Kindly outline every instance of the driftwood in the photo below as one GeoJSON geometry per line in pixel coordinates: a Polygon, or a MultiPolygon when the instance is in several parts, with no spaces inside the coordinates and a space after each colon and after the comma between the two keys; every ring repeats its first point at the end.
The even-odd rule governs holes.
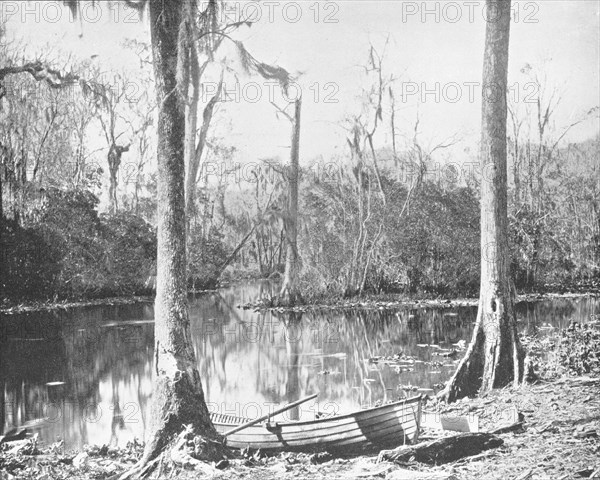
{"type": "Polygon", "coordinates": [[[439,465],[454,461],[464,457],[478,454],[485,450],[496,448],[503,444],[503,440],[493,434],[487,433],[466,433],[409,446],[401,446],[392,450],[384,450],[379,453],[378,461],[406,462],[412,459],[422,463],[435,465],[439,465]]]}

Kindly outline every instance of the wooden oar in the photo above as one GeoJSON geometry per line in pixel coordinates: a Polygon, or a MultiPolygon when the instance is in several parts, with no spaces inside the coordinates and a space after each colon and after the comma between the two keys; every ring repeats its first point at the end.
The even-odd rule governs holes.
{"type": "Polygon", "coordinates": [[[261,422],[262,421],[274,416],[317,397],[317,393],[309,396],[286,405],[269,413],[258,418],[236,427],[224,433],[223,436],[226,437],[232,434],[261,422]]]}

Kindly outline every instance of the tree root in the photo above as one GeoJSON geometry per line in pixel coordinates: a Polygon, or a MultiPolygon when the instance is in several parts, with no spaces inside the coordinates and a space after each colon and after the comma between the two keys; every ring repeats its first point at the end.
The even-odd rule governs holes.
{"type": "Polygon", "coordinates": [[[137,464],[130,470],[127,471],[120,475],[115,476],[110,478],[110,480],[140,480],[148,478],[151,473],[153,472],[157,465],[162,459],[162,455],[150,461],[137,464]]]}
{"type": "Polygon", "coordinates": [[[482,351],[484,342],[484,338],[481,334],[481,318],[478,314],[478,319],[474,330],[472,339],[463,358],[460,361],[454,374],[446,384],[445,388],[436,395],[439,399],[448,403],[454,402],[461,397],[476,394],[481,381],[481,375],[483,371],[483,366],[482,351]]]}
{"type": "Polygon", "coordinates": [[[152,460],[142,460],[129,471],[111,478],[111,480],[141,480],[148,479],[158,466],[158,478],[161,478],[163,469],[181,468],[194,470],[206,475],[214,475],[219,471],[212,464],[216,457],[224,457],[224,446],[213,440],[207,439],[200,436],[195,436],[191,425],[187,425],[181,433],[176,437],[171,446],[167,447],[162,453],[152,460]]]}
{"type": "Polygon", "coordinates": [[[193,437],[193,431],[191,426],[186,426],[183,432],[180,433],[173,447],[170,451],[170,460],[176,465],[185,468],[191,467],[195,470],[199,470],[206,474],[214,474],[218,471],[207,462],[193,457],[192,453],[201,458],[211,454],[204,449],[208,446],[208,442],[202,440],[201,437],[193,437]],[[189,446],[190,440],[192,436],[193,447],[189,446]]]}

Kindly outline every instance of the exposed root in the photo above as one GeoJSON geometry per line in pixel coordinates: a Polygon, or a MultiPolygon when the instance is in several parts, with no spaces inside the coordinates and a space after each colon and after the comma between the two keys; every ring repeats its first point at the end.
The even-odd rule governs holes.
{"type": "Polygon", "coordinates": [[[214,474],[218,471],[214,467],[205,461],[200,460],[194,456],[201,458],[211,456],[211,452],[207,452],[206,449],[210,449],[209,443],[200,437],[194,437],[191,426],[186,426],[185,430],[180,434],[170,452],[170,459],[175,465],[186,468],[192,468],[201,471],[205,474],[214,474]]]}
{"type": "Polygon", "coordinates": [[[479,312],[477,319],[472,338],[464,356],[459,363],[455,372],[451,378],[446,384],[445,388],[437,394],[438,398],[448,403],[450,403],[460,398],[476,393],[480,385],[483,368],[483,361],[481,353],[483,346],[484,340],[482,328],[482,316],[479,312]]]}
{"type": "Polygon", "coordinates": [[[143,459],[130,470],[119,476],[113,478],[120,480],[139,480],[148,479],[158,466],[158,478],[161,478],[162,471],[177,468],[191,469],[200,472],[205,475],[214,475],[219,471],[211,464],[218,458],[223,458],[227,452],[224,446],[212,440],[207,440],[202,437],[194,435],[194,431],[191,425],[187,425],[172,443],[172,445],[167,448],[158,456],[151,460],[143,459]]]}
{"type": "Polygon", "coordinates": [[[497,388],[504,387],[512,382],[515,387],[520,385],[524,377],[523,372],[524,352],[517,333],[513,307],[511,297],[505,298],[492,295],[492,302],[480,299],[477,318],[470,344],[456,371],[442,391],[438,393],[437,397],[449,403],[466,396],[471,396],[497,388]],[[486,309],[489,304],[493,304],[493,308],[486,309]]]}
{"type": "Polygon", "coordinates": [[[141,462],[137,464],[130,470],[125,472],[119,476],[112,477],[111,480],[140,480],[148,478],[151,473],[153,472],[157,465],[162,459],[162,455],[152,460],[147,462],[141,462]]]}

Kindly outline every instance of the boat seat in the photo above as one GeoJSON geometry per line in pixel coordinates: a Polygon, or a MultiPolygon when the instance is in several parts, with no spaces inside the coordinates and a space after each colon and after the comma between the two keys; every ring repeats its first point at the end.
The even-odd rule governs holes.
{"type": "Polygon", "coordinates": [[[211,418],[213,422],[222,424],[233,425],[239,425],[250,422],[252,420],[244,417],[240,417],[232,415],[218,413],[214,412],[216,413],[211,413],[211,418]]]}

